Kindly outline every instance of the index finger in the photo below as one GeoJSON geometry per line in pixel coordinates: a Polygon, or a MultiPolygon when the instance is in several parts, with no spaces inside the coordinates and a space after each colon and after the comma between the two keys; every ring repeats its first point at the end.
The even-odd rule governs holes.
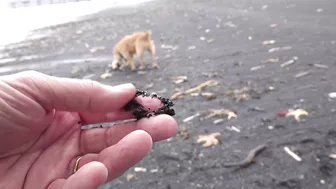
{"type": "Polygon", "coordinates": [[[25,95],[31,98],[41,105],[45,110],[49,111],[53,109],[64,111],[82,112],[86,111],[93,112],[109,112],[117,110],[121,108],[135,96],[136,88],[131,84],[125,84],[117,86],[113,86],[105,85],[95,81],[67,78],[55,77],[32,71],[28,71],[12,75],[4,79],[6,83],[25,95]]]}
{"type": "MultiPolygon", "coordinates": [[[[112,122],[122,120],[131,119],[135,118],[132,113],[132,111],[126,111],[122,108],[118,110],[111,112],[84,112],[80,113],[81,121],[85,124],[93,124],[107,122],[112,122]]],[[[154,98],[148,97],[137,97],[136,99],[138,102],[140,104],[151,111],[157,110],[158,109],[162,106],[162,102],[159,100],[154,98]]]]}

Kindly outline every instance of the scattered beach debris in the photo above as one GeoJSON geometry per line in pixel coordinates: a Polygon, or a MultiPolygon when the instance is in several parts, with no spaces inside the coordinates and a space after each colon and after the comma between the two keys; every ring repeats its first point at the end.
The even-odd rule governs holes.
{"type": "Polygon", "coordinates": [[[192,50],[196,49],[196,46],[190,46],[189,45],[188,50],[192,50]]]}
{"type": "Polygon", "coordinates": [[[204,59],[203,62],[206,63],[210,62],[210,59],[204,59]]]}
{"type": "Polygon", "coordinates": [[[171,49],[173,51],[179,48],[176,46],[168,45],[162,44],[161,47],[163,49],[171,49]]]}
{"type": "Polygon", "coordinates": [[[179,132],[179,136],[183,139],[185,140],[189,138],[190,135],[187,128],[183,127],[185,128],[182,128],[179,132]]]}
{"type": "Polygon", "coordinates": [[[276,41],[274,40],[265,40],[267,41],[263,41],[262,43],[264,46],[269,45],[275,44],[276,41]]]}
{"type": "Polygon", "coordinates": [[[305,71],[301,72],[295,75],[296,80],[297,79],[302,77],[305,76],[309,75],[311,72],[312,71],[305,71]]]}
{"type": "MultiPolygon", "coordinates": [[[[294,120],[300,121],[300,116],[308,116],[309,114],[306,110],[302,109],[290,109],[285,113],[285,117],[293,116],[296,119],[294,120]]],[[[281,117],[281,114],[277,114],[280,115],[281,117]]]]}
{"type": "Polygon", "coordinates": [[[233,62],[233,65],[237,67],[239,67],[243,65],[243,62],[241,61],[237,61],[233,62]]]}
{"type": "Polygon", "coordinates": [[[224,26],[232,28],[236,28],[238,26],[230,21],[228,22],[227,22],[223,24],[224,26]]]}
{"type": "Polygon", "coordinates": [[[208,77],[216,77],[218,75],[217,72],[203,72],[202,75],[208,77]]]}
{"type": "Polygon", "coordinates": [[[141,167],[135,167],[134,170],[136,172],[147,172],[147,168],[141,167]]]}
{"type": "Polygon", "coordinates": [[[290,46],[285,46],[283,47],[275,47],[268,50],[269,54],[270,53],[282,50],[289,50],[293,48],[290,46]]]}
{"type": "Polygon", "coordinates": [[[201,93],[201,96],[205,98],[205,100],[212,100],[216,98],[218,96],[214,93],[208,92],[203,92],[205,93],[201,93]]]}
{"type": "Polygon", "coordinates": [[[261,112],[265,112],[265,109],[261,108],[262,107],[254,106],[256,107],[251,107],[246,110],[250,111],[261,112]]]}
{"type": "Polygon", "coordinates": [[[144,88],[147,89],[145,90],[152,88],[154,85],[154,83],[150,83],[146,85],[145,86],[144,88]]]}
{"type": "Polygon", "coordinates": [[[140,70],[136,72],[138,73],[136,74],[143,75],[147,74],[147,71],[144,71],[140,70]]]}
{"type": "Polygon", "coordinates": [[[270,28],[274,28],[277,27],[277,24],[270,24],[269,26],[270,28]]]}
{"type": "Polygon", "coordinates": [[[217,85],[218,83],[218,82],[214,80],[210,80],[208,81],[203,83],[195,87],[189,89],[185,91],[180,91],[176,93],[171,96],[171,100],[175,100],[180,97],[184,95],[190,94],[193,93],[198,93],[203,89],[206,87],[213,86],[217,85]]]}
{"type": "Polygon", "coordinates": [[[167,92],[167,89],[165,88],[162,89],[157,91],[157,94],[162,94],[167,92]]]}
{"type": "Polygon", "coordinates": [[[214,132],[216,133],[212,133],[208,135],[199,135],[197,141],[198,145],[199,143],[203,143],[202,147],[208,147],[216,145],[220,142],[219,141],[217,138],[218,137],[221,135],[219,132],[214,132]]]}
{"type": "Polygon", "coordinates": [[[336,159],[336,154],[329,154],[329,157],[333,159],[336,159]]]}
{"type": "Polygon", "coordinates": [[[133,174],[127,174],[126,179],[128,182],[135,180],[136,180],[136,176],[133,174]]]}
{"type": "Polygon", "coordinates": [[[175,77],[171,77],[170,79],[176,84],[179,84],[187,81],[188,80],[187,76],[179,76],[175,77]]]}
{"type": "Polygon", "coordinates": [[[94,74],[90,74],[85,76],[81,79],[90,79],[94,77],[96,75],[94,74]]]}
{"type": "Polygon", "coordinates": [[[257,66],[250,68],[251,71],[255,71],[261,69],[265,67],[264,65],[261,65],[257,66]]]}
{"type": "Polygon", "coordinates": [[[214,120],[214,124],[217,124],[224,121],[223,117],[228,119],[229,120],[233,118],[237,118],[237,114],[235,112],[228,109],[223,108],[221,109],[210,109],[199,112],[195,114],[184,119],[183,122],[185,123],[190,121],[197,117],[202,116],[206,116],[203,118],[208,119],[214,117],[218,117],[221,119],[218,119],[214,120]]]}
{"type": "Polygon", "coordinates": [[[159,169],[151,169],[150,171],[151,173],[155,173],[159,171],[159,169]]]}
{"type": "Polygon", "coordinates": [[[287,153],[293,158],[297,161],[301,162],[302,160],[300,157],[291,150],[290,151],[289,147],[285,146],[284,149],[286,153],[287,153]]]}
{"type": "Polygon", "coordinates": [[[209,39],[208,38],[207,43],[211,43],[215,42],[215,39],[211,38],[212,39],[209,39]]]}
{"type": "Polygon", "coordinates": [[[220,118],[221,119],[217,119],[213,121],[214,124],[218,124],[224,121],[224,119],[220,118]]]}
{"type": "Polygon", "coordinates": [[[100,75],[100,78],[105,79],[113,77],[112,76],[112,74],[110,73],[104,73],[100,75]]]}
{"type": "Polygon", "coordinates": [[[333,99],[336,98],[336,92],[332,92],[328,94],[328,97],[333,99]]]}
{"type": "Polygon", "coordinates": [[[296,60],[298,60],[298,57],[294,56],[293,58],[285,62],[280,65],[282,68],[286,67],[295,63],[296,60]]]}
{"type": "Polygon", "coordinates": [[[71,73],[72,74],[76,74],[82,70],[77,66],[76,66],[72,68],[71,73]]]}
{"type": "Polygon", "coordinates": [[[262,6],[261,9],[264,10],[268,8],[268,4],[267,6],[266,4],[262,6]]]}
{"type": "Polygon", "coordinates": [[[231,90],[225,91],[225,94],[229,96],[238,102],[245,100],[245,101],[248,100],[255,99],[259,99],[261,95],[261,92],[255,90],[251,88],[244,86],[246,87],[244,87],[240,89],[231,90]]]}
{"type": "Polygon", "coordinates": [[[104,46],[100,46],[98,47],[94,47],[89,50],[91,51],[89,52],[94,53],[101,50],[105,50],[105,47],[104,46]]]}
{"type": "Polygon", "coordinates": [[[261,63],[276,63],[280,61],[280,59],[278,58],[270,58],[266,60],[261,61],[263,62],[261,63]]]}
{"type": "Polygon", "coordinates": [[[279,112],[278,111],[277,116],[284,117],[286,116],[287,112],[285,111],[281,111],[283,112],[279,112]]]}
{"type": "Polygon", "coordinates": [[[197,117],[198,117],[202,114],[199,113],[197,113],[184,119],[183,122],[185,123],[190,121],[197,117]]]}
{"type": "Polygon", "coordinates": [[[313,64],[314,67],[324,69],[329,69],[329,66],[321,64],[313,64]]]}
{"type": "Polygon", "coordinates": [[[320,13],[324,11],[324,9],[320,8],[318,8],[317,10],[316,8],[316,12],[320,13]]]}
{"type": "Polygon", "coordinates": [[[255,158],[259,153],[267,148],[266,144],[262,144],[260,145],[259,145],[250,151],[245,159],[239,162],[230,163],[226,163],[222,165],[225,167],[246,167],[253,163],[255,158]]]}
{"type": "Polygon", "coordinates": [[[234,126],[229,126],[231,127],[227,127],[230,131],[234,131],[240,133],[241,131],[241,130],[234,126]]]}
{"type": "Polygon", "coordinates": [[[214,117],[226,117],[229,121],[232,118],[237,118],[237,114],[235,112],[228,109],[223,108],[221,109],[209,109],[202,112],[202,113],[209,114],[204,118],[207,119],[214,117]]]}

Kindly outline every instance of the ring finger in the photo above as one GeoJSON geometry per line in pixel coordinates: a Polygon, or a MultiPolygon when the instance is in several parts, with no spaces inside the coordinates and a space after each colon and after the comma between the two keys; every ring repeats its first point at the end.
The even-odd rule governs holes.
{"type": "MultiPolygon", "coordinates": [[[[108,171],[108,182],[120,176],[131,167],[137,163],[151,150],[152,144],[152,140],[149,134],[142,130],[134,131],[127,135],[116,144],[112,146],[108,147],[103,150],[98,154],[87,154],[83,156],[80,160],[78,166],[78,170],[84,165],[90,162],[94,161],[98,161],[102,163],[107,167],[108,171]]],[[[77,159],[73,159],[70,165],[74,166],[77,159]]]]}

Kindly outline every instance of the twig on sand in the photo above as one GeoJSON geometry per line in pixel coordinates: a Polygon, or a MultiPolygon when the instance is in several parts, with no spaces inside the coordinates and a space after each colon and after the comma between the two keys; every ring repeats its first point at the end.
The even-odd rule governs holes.
{"type": "Polygon", "coordinates": [[[193,115],[188,117],[183,120],[184,123],[188,122],[197,117],[200,116],[200,113],[197,113],[193,115]]]}
{"type": "Polygon", "coordinates": [[[263,144],[259,145],[253,149],[249,152],[247,157],[243,160],[239,162],[227,163],[223,164],[224,167],[246,167],[252,163],[253,163],[256,156],[258,154],[262,151],[267,148],[266,144],[263,144]]]}
{"type": "Polygon", "coordinates": [[[296,154],[292,151],[286,146],[287,147],[284,147],[285,152],[286,152],[297,161],[299,161],[299,162],[303,160],[296,154]]]}
{"type": "Polygon", "coordinates": [[[213,80],[209,80],[209,81],[203,83],[195,87],[189,89],[185,91],[181,91],[176,93],[171,96],[171,100],[174,100],[181,96],[197,92],[199,93],[202,89],[206,87],[211,86],[217,85],[217,81],[213,80]]]}
{"type": "Polygon", "coordinates": [[[301,77],[309,75],[311,72],[312,71],[302,71],[304,72],[300,72],[297,74],[295,76],[296,79],[301,78],[301,77]]]}

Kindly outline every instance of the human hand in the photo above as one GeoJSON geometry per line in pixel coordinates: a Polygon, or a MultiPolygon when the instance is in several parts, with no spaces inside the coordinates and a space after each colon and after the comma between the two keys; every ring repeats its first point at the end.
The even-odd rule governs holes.
{"type": "MultiPolygon", "coordinates": [[[[132,83],[113,87],[104,85],[88,80],[80,80],[54,77],[33,71],[29,71],[0,77],[0,188],[13,189],[27,188],[32,189],[93,189],[120,176],[128,169],[137,163],[151,150],[152,142],[163,140],[169,138],[177,132],[177,123],[172,117],[165,115],[142,119],[136,122],[130,122],[113,126],[114,127],[81,130],[82,124],[89,124],[114,121],[132,118],[131,113],[123,111],[122,107],[134,97],[136,90],[132,83]],[[73,170],[76,161],[79,156],[83,156],[79,162],[79,169],[75,174],[73,170]]],[[[141,98],[137,100],[145,106],[154,109],[160,107],[160,101],[150,98],[141,98]]]]}

